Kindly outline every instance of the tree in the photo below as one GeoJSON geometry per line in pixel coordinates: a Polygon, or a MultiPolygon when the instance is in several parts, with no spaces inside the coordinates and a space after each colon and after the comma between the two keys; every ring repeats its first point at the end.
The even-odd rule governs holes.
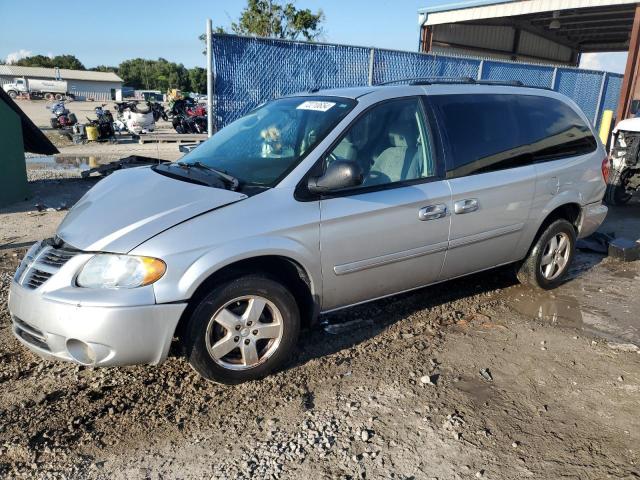
{"type": "Polygon", "coordinates": [[[88,69],[92,71],[103,72],[110,72],[117,73],[118,71],[118,67],[102,65],[98,65],[98,66],[88,69]]]}
{"type": "Polygon", "coordinates": [[[85,70],[84,65],[73,55],[65,54],[52,57],[41,55],[36,55],[23,58],[15,62],[13,65],[52,68],[57,67],[66,69],[85,70]]]}
{"type": "MultiPolygon", "coordinates": [[[[247,0],[247,5],[241,14],[238,22],[232,22],[231,29],[234,34],[296,40],[302,37],[308,41],[316,41],[322,33],[322,22],[326,19],[321,9],[314,13],[309,9],[297,9],[293,3],[284,3],[277,0],[247,0]]],[[[216,27],[216,33],[226,33],[222,27],[216,27]]],[[[199,38],[206,43],[206,37],[203,33],[199,38]]]]}
{"type": "Polygon", "coordinates": [[[190,68],[188,73],[190,84],[190,91],[198,93],[205,93],[207,88],[207,84],[206,69],[199,67],[195,67],[191,69],[190,68]]]}

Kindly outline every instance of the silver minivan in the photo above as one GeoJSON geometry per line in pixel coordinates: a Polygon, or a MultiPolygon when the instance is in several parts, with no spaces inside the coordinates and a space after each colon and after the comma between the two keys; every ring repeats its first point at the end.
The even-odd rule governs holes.
{"type": "Polygon", "coordinates": [[[193,368],[207,379],[230,384],[260,378],[282,365],[294,350],[300,329],[313,323],[320,314],[507,264],[514,264],[519,281],[546,290],[561,284],[573,257],[577,238],[594,233],[608,211],[602,204],[608,170],[605,151],[584,114],[572,101],[553,91],[509,85],[416,80],[412,84],[319,91],[281,98],[262,105],[225,128],[177,162],[120,171],[99,182],[69,212],[54,236],[31,247],[16,273],[10,289],[9,305],[15,335],[25,346],[42,356],[96,366],[162,363],[175,339],[193,368]]]}

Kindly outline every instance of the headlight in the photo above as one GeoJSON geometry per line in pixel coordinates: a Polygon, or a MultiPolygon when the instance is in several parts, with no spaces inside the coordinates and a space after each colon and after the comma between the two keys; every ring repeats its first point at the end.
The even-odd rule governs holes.
{"type": "Polygon", "coordinates": [[[90,288],[133,288],[151,284],[160,279],[166,271],[166,264],[161,260],[149,257],[109,254],[97,254],[86,263],[77,278],[76,282],[78,286],[90,288]]]}

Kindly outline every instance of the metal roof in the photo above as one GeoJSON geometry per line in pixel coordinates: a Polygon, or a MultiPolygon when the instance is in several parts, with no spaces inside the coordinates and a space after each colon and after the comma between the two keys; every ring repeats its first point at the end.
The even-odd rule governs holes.
{"type": "Polygon", "coordinates": [[[471,0],[466,2],[455,1],[419,10],[419,19],[422,31],[428,28],[431,33],[428,46],[420,44],[423,51],[439,51],[472,52],[476,54],[516,60],[531,60],[575,65],[579,58],[579,53],[590,52],[627,51],[637,0],[471,0]]]}
{"type": "MultiPolygon", "coordinates": [[[[63,80],[81,80],[94,81],[117,82],[124,82],[117,74],[111,72],[102,72],[66,69],[59,69],[60,78],[63,80]]],[[[55,68],[33,67],[6,65],[0,65],[0,75],[20,77],[41,77],[55,79],[57,77],[55,68]]]]}
{"type": "Polygon", "coordinates": [[[535,14],[539,13],[596,7],[605,7],[636,4],[638,0],[502,0],[477,0],[469,2],[454,2],[437,6],[420,9],[419,13],[427,14],[426,25],[433,25],[507,17],[535,14]]]}
{"type": "Polygon", "coordinates": [[[468,1],[455,0],[454,1],[443,3],[435,6],[420,8],[418,13],[429,13],[455,10],[488,5],[492,5],[502,3],[507,3],[520,0],[466,0],[468,1]]]}

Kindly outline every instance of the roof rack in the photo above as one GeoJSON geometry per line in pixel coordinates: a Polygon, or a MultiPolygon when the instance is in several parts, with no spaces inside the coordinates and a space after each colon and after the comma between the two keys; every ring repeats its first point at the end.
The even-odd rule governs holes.
{"type": "Polygon", "coordinates": [[[477,80],[471,77],[416,77],[414,78],[408,78],[398,79],[377,84],[375,86],[381,86],[392,85],[398,83],[406,82],[410,85],[421,85],[444,84],[471,84],[484,85],[507,86],[519,87],[536,88],[550,90],[548,87],[543,87],[524,85],[521,81],[515,80],[477,80]]]}

